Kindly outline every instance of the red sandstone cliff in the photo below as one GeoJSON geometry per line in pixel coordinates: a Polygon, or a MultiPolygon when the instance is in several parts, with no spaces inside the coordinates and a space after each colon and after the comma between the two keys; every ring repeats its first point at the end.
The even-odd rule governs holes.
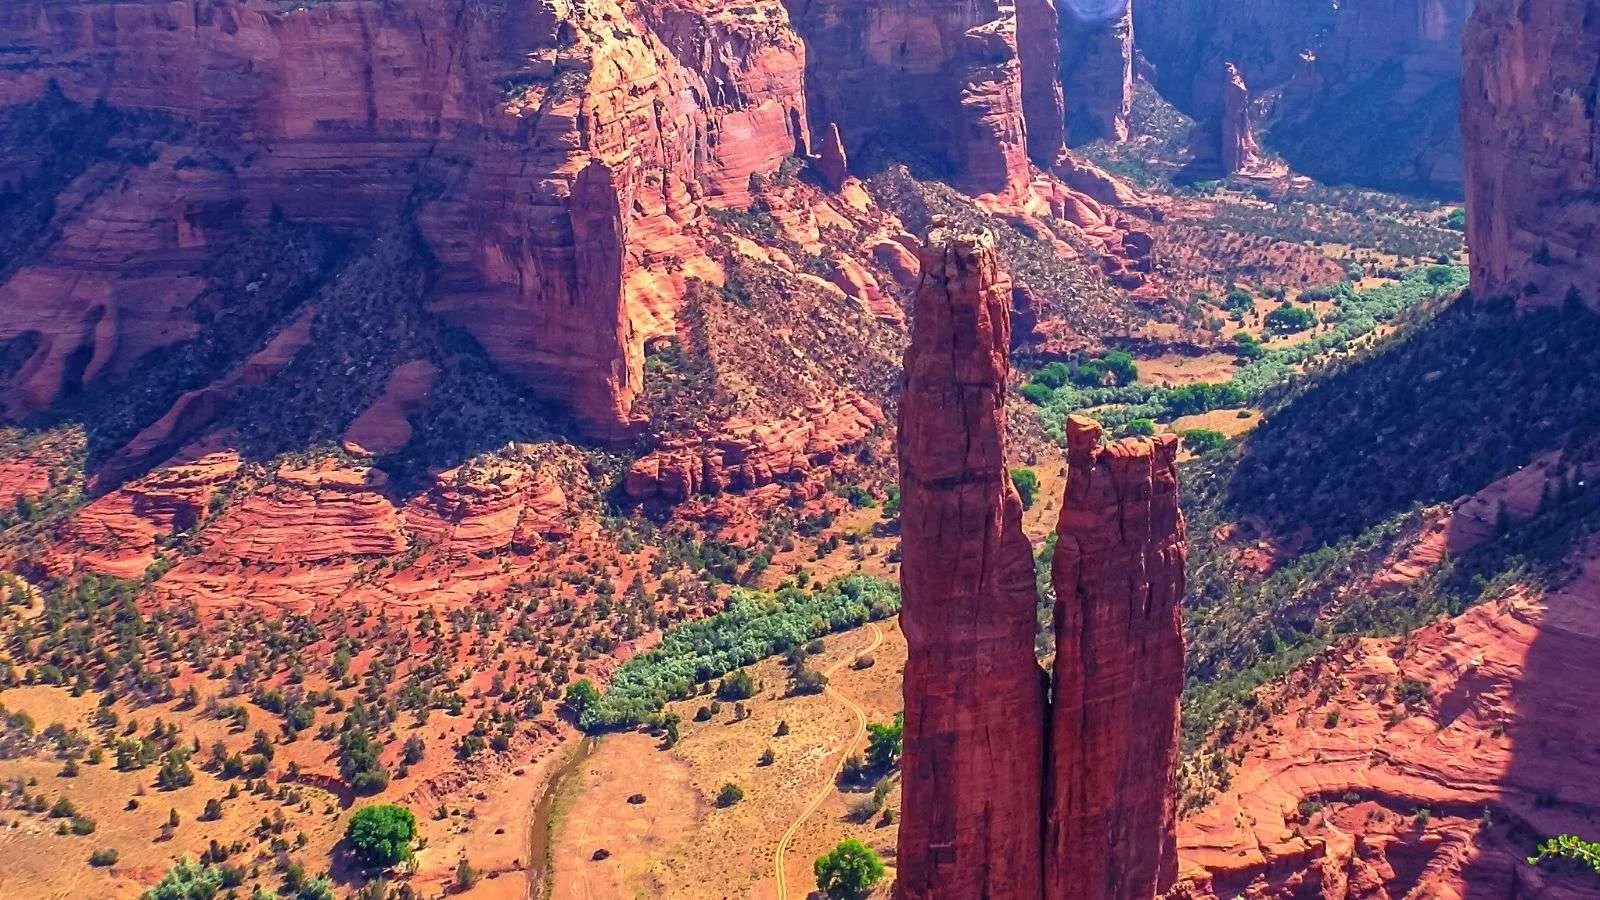
{"type": "Polygon", "coordinates": [[[1051,574],[1056,593],[1050,784],[1045,843],[1046,897],[1139,900],[1156,896],[1172,884],[1178,870],[1175,844],[1176,774],[1184,651],[1180,607],[1184,592],[1185,534],[1178,503],[1177,436],[1127,439],[1102,447],[1100,425],[1075,416],[1068,424],[1068,479],[1051,574]]]}
{"type": "Polygon", "coordinates": [[[59,240],[0,283],[0,343],[31,334],[37,346],[4,398],[10,413],[28,413],[191,333],[182,308],[201,291],[194,272],[236,230],[260,227],[276,209],[294,220],[342,227],[369,227],[412,207],[440,268],[431,308],[472,333],[505,371],[570,408],[592,431],[608,436],[626,428],[639,387],[643,340],[665,329],[696,248],[682,230],[704,204],[745,203],[751,174],[768,173],[805,142],[804,51],[775,0],[710,11],[685,3],[636,8],[606,1],[562,11],[538,0],[465,5],[442,0],[335,0],[292,9],[264,0],[240,0],[198,5],[140,0],[100,3],[27,0],[0,8],[2,105],[34,101],[54,82],[70,101],[164,114],[173,124],[148,161],[98,189],[88,173],[55,217],[59,240]]]}
{"type": "Polygon", "coordinates": [[[1131,0],[1113,0],[1109,3],[1065,3],[1060,18],[1061,49],[1060,77],[1064,86],[1068,132],[1074,145],[1098,139],[1121,141],[1128,137],[1127,118],[1131,110],[1133,91],[1134,22],[1131,0]]]}
{"type": "Polygon", "coordinates": [[[1028,183],[1030,146],[1042,165],[1055,155],[1045,146],[1059,136],[1060,97],[1043,78],[1053,68],[1055,43],[1037,29],[1053,29],[1053,10],[1047,0],[1027,0],[1020,4],[931,0],[788,0],[790,15],[807,44],[808,98],[814,123],[836,122],[852,158],[874,164],[897,160],[910,160],[925,174],[946,178],[972,193],[1019,193],[1028,183]],[[1019,19],[1038,24],[1019,45],[1019,19]],[[1031,135],[1034,115],[1040,118],[1038,138],[1031,135]]]}
{"type": "Polygon", "coordinates": [[[1594,232],[1600,221],[1592,196],[1600,185],[1600,161],[1596,149],[1595,74],[1600,68],[1600,34],[1579,25],[1600,16],[1600,5],[1592,0],[1556,0],[1535,4],[1479,0],[1464,38],[1465,72],[1462,95],[1462,124],[1466,150],[1468,229],[1474,293],[1481,301],[1514,298],[1525,307],[1563,304],[1569,295],[1600,308],[1600,258],[1594,251],[1594,232]]]}
{"type": "Polygon", "coordinates": [[[1021,529],[1021,504],[1008,476],[1004,444],[1004,396],[1009,367],[1009,294],[992,236],[938,230],[927,241],[900,407],[903,627],[906,634],[904,796],[899,838],[897,896],[909,899],[1041,897],[1040,821],[1044,758],[1045,679],[1034,654],[1036,596],[1031,548],[1021,529]]]}
{"type": "Polygon", "coordinates": [[[1056,0],[1019,0],[1016,4],[1016,23],[1023,109],[1026,121],[1028,156],[1039,168],[1048,168],[1066,144],[1066,109],[1061,75],[1062,57],[1060,14],[1056,0]]]}

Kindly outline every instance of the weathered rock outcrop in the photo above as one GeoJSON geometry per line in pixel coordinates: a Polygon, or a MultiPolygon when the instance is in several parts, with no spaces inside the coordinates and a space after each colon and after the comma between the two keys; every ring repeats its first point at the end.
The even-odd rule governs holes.
{"type": "Polygon", "coordinates": [[[1400,638],[1352,640],[1324,653],[1263,694],[1261,706],[1273,713],[1229,746],[1239,762],[1227,788],[1206,808],[1182,822],[1179,841],[1186,898],[1317,896],[1334,900],[1380,897],[1505,897],[1576,898],[1593,896],[1592,880],[1526,864],[1526,834],[1584,833],[1600,795],[1582,751],[1600,741],[1600,721],[1585,707],[1600,683],[1592,658],[1600,649],[1600,577],[1592,543],[1573,556],[1574,582],[1540,598],[1519,589],[1400,638]]]}
{"type": "Polygon", "coordinates": [[[676,439],[632,464],[624,482],[624,491],[632,500],[677,503],[696,495],[746,491],[773,483],[801,480],[814,469],[825,467],[841,454],[858,446],[885,418],[877,405],[860,398],[845,398],[832,402],[822,402],[771,423],[728,422],[721,434],[713,437],[676,439]]]}
{"type": "Polygon", "coordinates": [[[1018,54],[1021,66],[1022,102],[1027,132],[1027,149],[1030,160],[1040,168],[1048,168],[1066,144],[1065,102],[1061,74],[1062,50],[1060,28],[1060,12],[1055,0],[1016,0],[1018,54]]]}
{"type": "MultiPolygon", "coordinates": [[[[1031,57],[1025,66],[1018,46],[1018,7],[993,0],[958,2],[947,0],[788,0],[793,21],[807,43],[808,99],[813,123],[836,122],[854,159],[874,168],[890,161],[907,161],[924,174],[948,179],[972,193],[1018,193],[1028,181],[1029,124],[1025,122],[1024,72],[1040,73],[1033,51],[1048,53],[1053,42],[1030,39],[1025,45],[1031,57]]],[[[1049,87],[1039,78],[1028,78],[1031,98],[1050,108],[1049,87]]],[[[1035,20],[1049,17],[1044,0],[1028,0],[1028,16],[1035,20]]]]}
{"type": "Polygon", "coordinates": [[[1053,567],[1057,645],[1053,699],[1047,701],[1034,649],[1037,602],[1031,552],[1005,461],[1004,401],[1012,296],[998,266],[992,237],[937,230],[928,238],[905,377],[900,426],[903,624],[907,639],[903,815],[899,838],[897,896],[908,898],[1070,898],[1152,898],[1172,884],[1177,872],[1174,839],[1179,696],[1184,675],[1179,606],[1184,588],[1185,534],[1177,500],[1176,437],[1126,440],[1101,448],[1099,425],[1076,417],[1069,424],[1069,473],[1053,567]]]}
{"type": "MultiPolygon", "coordinates": [[[[104,3],[25,0],[0,8],[0,63],[10,73],[0,86],[0,106],[34,101],[56,85],[69,102],[158,114],[170,123],[146,155],[93,166],[66,189],[53,226],[60,236],[0,282],[0,347],[29,334],[37,345],[7,394],[13,412],[32,412],[157,348],[191,335],[202,260],[238,230],[259,227],[276,210],[293,220],[362,229],[412,208],[440,269],[430,307],[475,335],[503,370],[570,408],[597,435],[625,431],[640,383],[641,341],[666,331],[697,250],[681,228],[706,205],[746,203],[750,175],[769,172],[808,141],[803,90],[804,52],[778,0],[708,10],[686,2],[638,8],[605,0],[571,7],[537,0],[465,5],[449,0],[337,0],[291,7],[265,0],[189,4],[139,0],[104,3]]],[[[19,179],[45,169],[38,161],[19,160],[19,179]]]]}
{"type": "Polygon", "coordinates": [[[829,123],[817,144],[816,167],[824,183],[830,190],[837,191],[842,187],[849,174],[848,157],[836,123],[829,123]]]}
{"type": "Polygon", "coordinates": [[[899,838],[897,896],[905,898],[1036,898],[1041,896],[1041,799],[1044,793],[1045,679],[1033,652],[1037,602],[1031,548],[1021,529],[1021,505],[1006,468],[1004,398],[1008,367],[1010,289],[1001,274],[993,237],[936,230],[927,240],[900,408],[903,627],[906,635],[904,795],[899,838]]]}
{"type": "Polygon", "coordinates": [[[1132,107],[1134,34],[1132,0],[1102,0],[1098,2],[1066,2],[1060,16],[1060,79],[1064,86],[1068,137],[1074,145],[1100,139],[1120,142],[1128,137],[1128,116],[1132,107]]]}
{"type": "Polygon", "coordinates": [[[217,452],[177,463],[129,483],[83,507],[67,524],[61,536],[66,552],[59,556],[70,560],[72,567],[128,579],[143,577],[159,551],[158,539],[190,530],[211,515],[210,503],[238,472],[239,457],[233,452],[217,452]]]}
{"type": "Polygon", "coordinates": [[[1249,90],[1242,75],[1233,63],[1225,63],[1223,71],[1223,85],[1224,99],[1220,129],[1220,156],[1225,172],[1231,175],[1251,170],[1258,162],[1260,149],[1255,137],[1251,117],[1251,106],[1249,90]]]}
{"type": "Polygon", "coordinates": [[[1594,86],[1600,67],[1600,34],[1579,23],[1591,23],[1600,13],[1600,5],[1590,0],[1558,0],[1537,4],[1521,4],[1500,0],[1479,0],[1464,40],[1465,68],[1461,113],[1467,160],[1468,229],[1474,293],[1481,301],[1515,297],[1522,307],[1560,305],[1570,297],[1600,309],[1600,256],[1593,251],[1600,212],[1594,199],[1600,180],[1594,86]]]}
{"type": "Polygon", "coordinates": [[[1178,505],[1177,436],[1127,439],[1102,447],[1100,425],[1074,416],[1068,423],[1068,481],[1051,572],[1056,595],[1049,804],[1045,840],[1046,897],[1136,900],[1160,895],[1176,878],[1175,826],[1180,697],[1184,673],[1180,607],[1184,592],[1185,531],[1178,505]]]}

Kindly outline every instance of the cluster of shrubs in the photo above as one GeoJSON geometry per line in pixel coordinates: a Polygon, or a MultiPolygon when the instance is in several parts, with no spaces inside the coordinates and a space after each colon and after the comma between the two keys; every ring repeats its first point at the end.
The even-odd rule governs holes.
{"type": "Polygon", "coordinates": [[[769,656],[802,647],[821,636],[892,616],[899,611],[899,590],[893,583],[865,576],[853,576],[811,588],[789,585],[772,592],[737,589],[724,613],[669,628],[659,645],[630,659],[617,671],[608,690],[602,695],[590,684],[586,690],[575,685],[567,693],[567,704],[584,729],[597,730],[637,725],[654,719],[668,701],[689,698],[698,686],[769,656]]]}
{"type": "Polygon", "coordinates": [[[1038,370],[1019,392],[1028,400],[1041,405],[1049,400],[1057,390],[1069,384],[1081,387],[1118,387],[1133,384],[1138,378],[1137,366],[1131,354],[1121,350],[1113,350],[1102,355],[1068,362],[1058,361],[1050,363],[1038,370]]]}
{"type": "MultiPolygon", "coordinates": [[[[1464,267],[1422,266],[1408,271],[1398,282],[1360,291],[1348,283],[1312,288],[1299,295],[1302,302],[1332,302],[1334,307],[1325,318],[1323,330],[1293,345],[1268,347],[1249,335],[1235,335],[1234,344],[1245,363],[1227,383],[1198,383],[1170,388],[1134,383],[1112,384],[1120,375],[1109,377],[1101,386],[1085,386],[1070,378],[1071,366],[1060,364],[1070,375],[1062,381],[1059,368],[1042,382],[1037,375],[1021,390],[1025,397],[1041,407],[1040,415],[1047,434],[1057,441],[1064,437],[1066,416],[1088,409],[1108,427],[1120,431],[1139,418],[1163,423],[1187,415],[1237,408],[1267,400],[1268,392],[1281,391],[1296,380],[1301,364],[1349,347],[1353,341],[1369,334],[1382,324],[1464,288],[1468,276],[1464,267]],[[1048,386],[1060,379],[1059,387],[1048,386]]],[[[1269,312],[1269,328],[1282,332],[1311,328],[1317,317],[1307,308],[1288,303],[1269,312]]],[[[1117,373],[1128,371],[1119,367],[1109,371],[1117,373]]]]}

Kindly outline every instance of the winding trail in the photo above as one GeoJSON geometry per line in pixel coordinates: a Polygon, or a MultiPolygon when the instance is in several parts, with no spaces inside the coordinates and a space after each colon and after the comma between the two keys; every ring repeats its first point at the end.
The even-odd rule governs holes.
{"type": "MultiPolygon", "coordinates": [[[[865,736],[867,723],[866,713],[859,705],[830,685],[825,693],[852,711],[857,721],[856,730],[846,744],[827,782],[784,832],[774,853],[773,860],[778,900],[789,900],[789,891],[786,881],[785,856],[800,827],[835,792],[835,784],[851,751],[865,736]]],[[[877,623],[866,623],[872,637],[868,644],[853,654],[847,655],[822,672],[831,680],[837,671],[863,654],[872,652],[882,643],[883,635],[877,623]]]]}

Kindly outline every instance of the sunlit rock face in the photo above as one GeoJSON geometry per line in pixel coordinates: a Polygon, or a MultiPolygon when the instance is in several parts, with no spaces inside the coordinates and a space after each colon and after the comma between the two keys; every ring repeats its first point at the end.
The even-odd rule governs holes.
{"type": "Polygon", "coordinates": [[[926,242],[900,409],[903,628],[906,635],[904,778],[896,895],[902,898],[1139,900],[1156,896],[1174,882],[1178,699],[1184,679],[1179,605],[1184,591],[1185,532],[1177,495],[1177,437],[1124,440],[1103,446],[1098,424],[1074,417],[1069,424],[1068,477],[1052,571],[1057,652],[1050,700],[1035,652],[1038,601],[1031,545],[1021,529],[1021,505],[1006,468],[1004,398],[1009,366],[1011,294],[990,235],[937,228],[926,242]]]}
{"type": "Polygon", "coordinates": [[[921,255],[922,277],[906,362],[900,416],[903,627],[907,641],[902,819],[898,844],[896,896],[911,900],[994,897],[1027,900],[1042,896],[1041,815],[1044,792],[1045,677],[1033,654],[1037,604],[1031,547],[1021,528],[1021,503],[1008,475],[1005,453],[1005,386],[1009,373],[1010,295],[992,235],[962,234],[940,229],[930,234],[921,255]]]}
{"type": "MultiPolygon", "coordinates": [[[[698,252],[684,230],[706,206],[745,204],[751,174],[768,174],[807,143],[803,47],[777,0],[709,10],[686,0],[641,8],[603,0],[579,5],[525,0],[462,4],[448,0],[338,0],[293,6],[266,0],[204,2],[21,0],[1,8],[1,106],[52,100],[122,111],[151,137],[148,150],[123,151],[118,141],[60,198],[55,241],[30,248],[0,274],[0,347],[26,335],[28,356],[7,381],[3,401],[13,416],[31,413],[192,332],[183,314],[202,286],[194,275],[210,252],[241,230],[258,229],[274,216],[341,229],[366,229],[403,215],[414,217],[438,266],[429,308],[473,335],[503,370],[569,409],[590,432],[603,437],[627,434],[641,381],[643,341],[666,331],[698,252]]],[[[49,176],[49,157],[13,159],[11,188],[49,176]]]]}
{"type": "Polygon", "coordinates": [[[1179,728],[1184,652],[1180,610],[1185,588],[1186,531],[1178,503],[1177,435],[1125,439],[1103,446],[1100,425],[1075,416],[1068,422],[1068,479],[1052,566],[1055,601],[1056,654],[1052,681],[1049,792],[1045,841],[1046,897],[1140,900],[1158,896],[1173,884],[1178,872],[1175,838],[1179,728]]]}

